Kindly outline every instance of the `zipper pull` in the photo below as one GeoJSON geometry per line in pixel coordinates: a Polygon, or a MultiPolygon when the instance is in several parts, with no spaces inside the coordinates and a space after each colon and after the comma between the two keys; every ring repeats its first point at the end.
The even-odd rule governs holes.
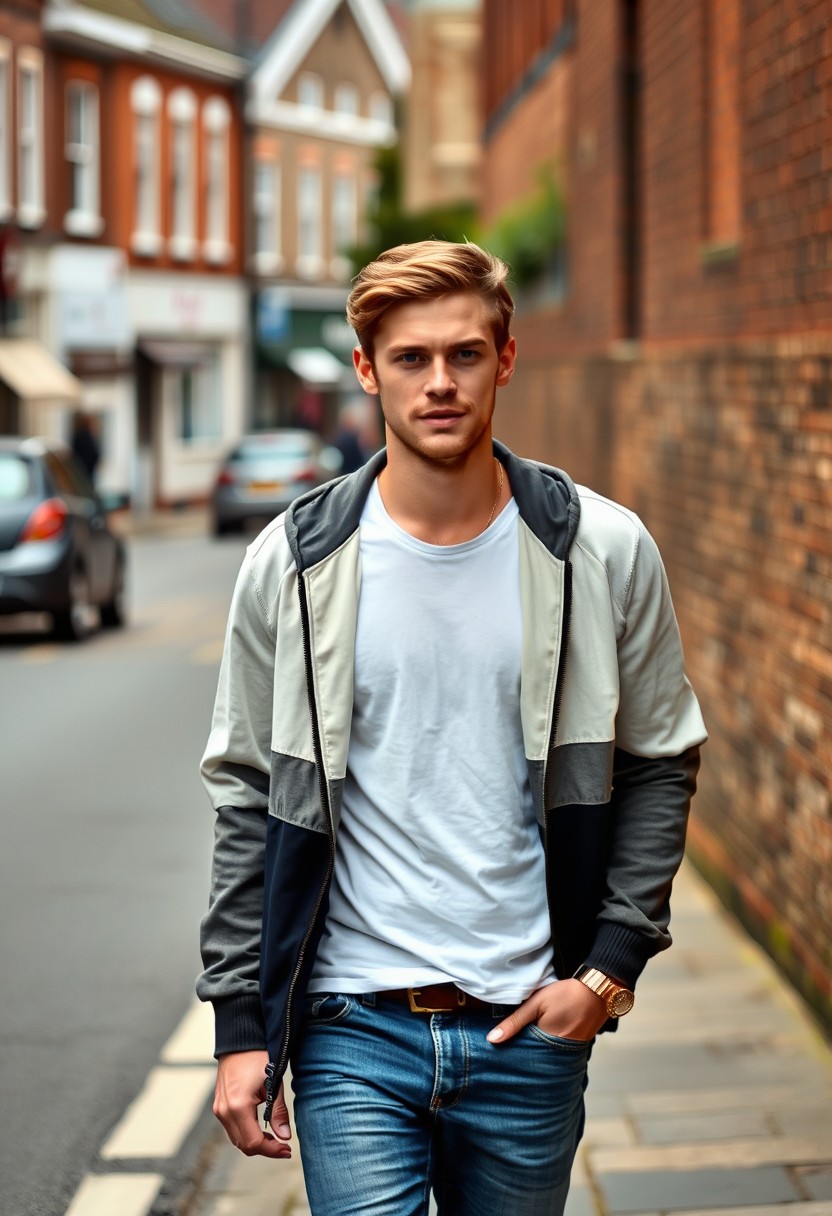
{"type": "Polygon", "coordinates": [[[264,1131],[270,1131],[270,1122],[276,1097],[275,1086],[275,1077],[276,1067],[274,1063],[269,1061],[265,1067],[266,1081],[265,1090],[266,1098],[266,1102],[263,1114],[264,1131]]]}

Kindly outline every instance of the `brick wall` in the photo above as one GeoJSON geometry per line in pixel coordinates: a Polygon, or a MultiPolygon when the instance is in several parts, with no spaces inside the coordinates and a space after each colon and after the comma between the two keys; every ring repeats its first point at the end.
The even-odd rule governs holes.
{"type": "Polygon", "coordinates": [[[691,851],[717,888],[832,1026],[832,458],[832,10],[824,0],[638,0],[639,138],[636,157],[627,160],[620,122],[624,14],[637,0],[577,0],[574,39],[490,134],[485,146],[485,181],[525,183],[528,165],[546,154],[531,133],[560,131],[568,198],[568,291],[559,307],[520,300],[515,326],[519,350],[518,374],[499,398],[497,433],[520,452],[563,465],[576,477],[639,511],[658,540],[668,567],[690,670],[711,732],[691,829],[691,851]],[[628,162],[633,167],[640,223],[636,265],[640,323],[636,342],[628,342],[623,289],[626,264],[623,221],[628,162]],[[555,99],[559,72],[561,113],[541,119],[542,98],[555,99]]]}
{"type": "MultiPolygon", "coordinates": [[[[634,359],[603,357],[521,362],[512,384],[499,396],[497,435],[523,454],[553,461],[582,481],[638,511],[660,544],[668,571],[692,680],[710,732],[691,830],[691,851],[721,893],[766,945],[815,1007],[832,1023],[832,698],[832,336],[723,346],[694,351],[672,348],[634,359]]],[[[516,325],[522,350],[525,327],[516,325]]]]}

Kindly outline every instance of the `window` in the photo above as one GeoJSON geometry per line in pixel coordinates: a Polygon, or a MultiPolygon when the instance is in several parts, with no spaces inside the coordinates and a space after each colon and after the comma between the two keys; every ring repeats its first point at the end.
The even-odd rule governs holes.
{"type": "Polygon", "coordinates": [[[386,93],[378,92],[374,92],[370,99],[370,115],[372,119],[391,127],[393,123],[393,112],[391,99],[386,93]]]}
{"type": "Polygon", "coordinates": [[[134,81],[131,92],[131,104],[134,115],[135,218],[135,225],[132,241],[133,252],[148,256],[154,256],[161,252],[160,215],[160,183],[158,153],[159,143],[159,113],[161,105],[161,89],[152,77],[144,76],[134,81]]]}
{"type": "Polygon", "coordinates": [[[37,227],[44,218],[43,121],[43,78],[42,55],[36,49],[25,47],[19,52],[18,71],[18,216],[20,224],[27,227],[37,227]]]}
{"type": "Polygon", "coordinates": [[[171,144],[172,232],[169,246],[172,256],[179,260],[191,260],[196,254],[196,205],[195,124],[197,105],[195,96],[189,89],[179,88],[172,92],[168,100],[168,115],[171,125],[170,135],[171,144]]]}
{"type": "Polygon", "coordinates": [[[174,393],[179,403],[179,438],[186,443],[217,439],[221,436],[221,423],[219,362],[215,351],[205,361],[195,366],[169,371],[168,375],[175,378],[174,393]]]}
{"type": "Polygon", "coordinates": [[[281,253],[280,226],[281,220],[280,197],[281,176],[279,166],[273,161],[264,159],[255,162],[254,171],[254,269],[261,273],[270,273],[276,271],[282,263],[281,253]]]}
{"type": "Polygon", "coordinates": [[[75,235],[99,235],[103,226],[100,216],[99,117],[99,96],[95,85],[80,81],[72,81],[67,85],[66,100],[66,142],[65,155],[70,168],[70,208],[64,220],[67,231],[75,235]]]}
{"type": "Polygon", "coordinates": [[[333,252],[334,256],[332,270],[335,277],[344,277],[348,271],[349,264],[344,254],[347,249],[356,243],[357,233],[357,197],[356,182],[353,174],[337,173],[334,179],[332,202],[333,252]]]}
{"type": "Polygon", "coordinates": [[[303,107],[310,110],[319,111],[324,108],[324,99],[323,82],[320,76],[307,72],[299,74],[298,83],[298,103],[303,107]]]}
{"type": "Polygon", "coordinates": [[[12,210],[12,201],[11,86],[11,45],[7,39],[0,39],[0,219],[8,218],[12,210]]]}
{"type": "Polygon", "coordinates": [[[338,113],[353,116],[357,115],[358,111],[358,91],[355,85],[348,83],[342,83],[337,86],[335,94],[335,109],[338,113]]]}
{"type": "Polygon", "coordinates": [[[707,10],[709,46],[708,64],[709,68],[707,123],[707,200],[705,230],[708,247],[712,254],[730,256],[738,250],[741,233],[741,214],[742,208],[741,171],[742,137],[740,95],[741,29],[742,24],[739,0],[710,0],[707,10]]]}
{"type": "Polygon", "coordinates": [[[311,278],[320,277],[323,268],[322,245],[322,204],[321,173],[317,167],[301,168],[299,175],[299,191],[298,204],[299,220],[297,268],[300,275],[311,278]]]}
{"type": "Polygon", "coordinates": [[[230,179],[229,146],[230,109],[224,98],[212,97],[207,102],[203,111],[203,124],[205,135],[205,191],[206,239],[204,249],[206,259],[211,262],[226,262],[232,253],[229,238],[229,183],[230,179]]]}

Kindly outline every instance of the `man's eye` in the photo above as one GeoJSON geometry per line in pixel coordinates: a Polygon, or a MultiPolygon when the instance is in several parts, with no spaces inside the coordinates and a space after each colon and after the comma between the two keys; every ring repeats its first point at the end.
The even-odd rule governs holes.
{"type": "Polygon", "coordinates": [[[472,349],[463,349],[457,352],[457,357],[460,361],[467,362],[473,362],[478,358],[479,352],[472,349]]]}
{"type": "Polygon", "coordinates": [[[417,352],[405,352],[399,356],[399,361],[406,364],[411,365],[415,364],[420,361],[421,357],[417,352]]]}

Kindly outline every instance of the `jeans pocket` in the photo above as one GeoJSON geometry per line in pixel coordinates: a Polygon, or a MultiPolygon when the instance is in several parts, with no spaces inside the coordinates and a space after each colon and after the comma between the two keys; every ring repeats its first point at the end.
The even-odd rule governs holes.
{"type": "Polygon", "coordinates": [[[577,1054],[589,1050],[594,1042],[594,1038],[590,1040],[581,1040],[555,1035],[545,1031],[536,1024],[529,1024],[526,1029],[531,1037],[541,1042],[554,1047],[577,1054]]]}
{"type": "Polygon", "coordinates": [[[347,994],[333,993],[315,993],[307,996],[304,1001],[304,1020],[309,1024],[316,1025],[330,1025],[340,1021],[354,1008],[355,1003],[353,998],[347,994]]]}

